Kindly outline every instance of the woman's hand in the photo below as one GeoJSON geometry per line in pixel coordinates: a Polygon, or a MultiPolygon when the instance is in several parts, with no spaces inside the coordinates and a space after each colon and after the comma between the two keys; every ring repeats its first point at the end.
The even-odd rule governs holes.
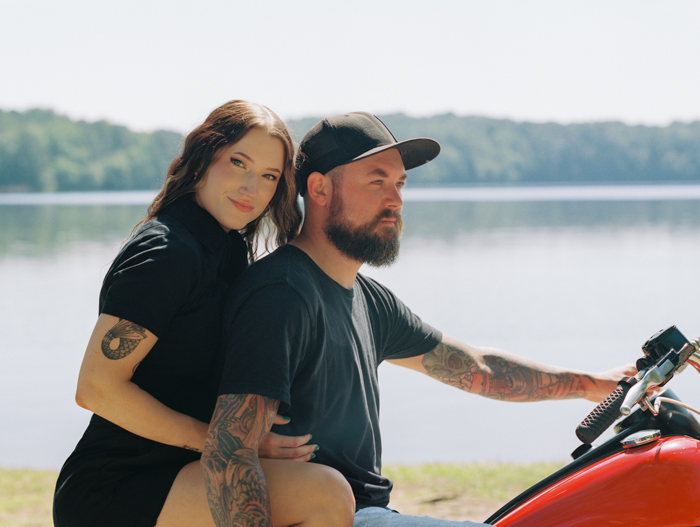
{"type": "MultiPolygon", "coordinates": [[[[302,436],[286,436],[277,434],[273,432],[269,432],[267,436],[260,446],[258,452],[259,458],[284,459],[306,462],[315,457],[314,453],[319,449],[318,445],[312,444],[307,444],[311,439],[311,434],[307,434],[302,436]]],[[[289,419],[277,414],[273,424],[282,425],[289,423],[289,419]]]]}

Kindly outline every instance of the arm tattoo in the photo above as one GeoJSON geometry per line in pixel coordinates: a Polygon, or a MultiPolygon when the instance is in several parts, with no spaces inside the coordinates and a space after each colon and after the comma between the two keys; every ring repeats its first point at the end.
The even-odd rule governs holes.
{"type": "Polygon", "coordinates": [[[104,356],[111,360],[116,360],[124,358],[130,354],[146,336],[145,329],[138,325],[121,318],[116,325],[105,334],[101,344],[101,348],[104,356]]]}
{"type": "Polygon", "coordinates": [[[257,448],[271,427],[279,404],[278,402],[261,396],[229,394],[219,397],[202,457],[209,504],[216,526],[247,527],[268,527],[272,525],[267,485],[257,455],[257,448]]]}
{"type": "Polygon", "coordinates": [[[468,352],[455,345],[443,342],[424,356],[422,362],[429,375],[446,384],[493,399],[515,401],[534,401],[585,397],[587,392],[586,383],[595,385],[595,381],[587,375],[563,372],[547,372],[537,367],[496,354],[487,354],[482,357],[483,364],[468,352]]]}
{"type": "Polygon", "coordinates": [[[475,376],[480,372],[476,362],[469,356],[456,347],[441,342],[437,347],[430,352],[424,355],[422,362],[429,375],[446,384],[468,391],[472,391],[475,376]]]}

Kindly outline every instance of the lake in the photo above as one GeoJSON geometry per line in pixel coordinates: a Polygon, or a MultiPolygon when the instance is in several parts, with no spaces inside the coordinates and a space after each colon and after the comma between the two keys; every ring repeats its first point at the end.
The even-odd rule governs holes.
{"type": "MultiPolygon", "coordinates": [[[[425,321],[468,343],[498,347],[540,361],[583,370],[602,370],[637,359],[643,342],[657,330],[675,323],[689,339],[700,335],[698,260],[700,256],[700,185],[616,187],[551,187],[451,189],[407,189],[404,210],[405,228],[400,259],[390,268],[362,270],[388,286],[425,321]]],[[[0,467],[58,468],[77,442],[90,415],[76,406],[73,397],[81,358],[97,314],[97,298],[102,279],[121,244],[144,213],[153,192],[45,195],[0,195],[0,349],[4,363],[0,373],[0,467]]],[[[594,406],[588,401],[507,404],[465,394],[414,372],[383,364],[380,369],[384,461],[406,463],[485,460],[516,461],[564,460],[579,445],[573,430],[594,406]]],[[[700,407],[700,376],[689,368],[671,383],[684,401],[700,407]]]]}

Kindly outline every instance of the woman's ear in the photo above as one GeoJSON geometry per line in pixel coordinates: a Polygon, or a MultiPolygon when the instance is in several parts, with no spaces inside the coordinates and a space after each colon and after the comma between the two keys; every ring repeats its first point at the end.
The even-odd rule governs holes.
{"type": "Polygon", "coordinates": [[[329,177],[319,172],[313,172],[308,176],[307,181],[308,196],[317,206],[324,207],[330,203],[330,199],[332,195],[332,183],[329,177]]]}

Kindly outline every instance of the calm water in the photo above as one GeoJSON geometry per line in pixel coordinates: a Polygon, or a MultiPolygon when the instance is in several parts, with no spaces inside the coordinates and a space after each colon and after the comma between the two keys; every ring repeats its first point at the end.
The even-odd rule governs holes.
{"type": "MultiPolygon", "coordinates": [[[[574,368],[600,370],[637,359],[643,341],[660,327],[676,323],[689,339],[700,335],[698,260],[700,256],[700,191],[612,195],[554,195],[546,188],[539,198],[531,193],[463,196],[427,196],[416,191],[404,209],[406,228],[400,261],[389,269],[363,269],[393,289],[423,319],[465,342],[500,347],[541,361],[574,368]]],[[[90,415],[72,402],[78,369],[97,311],[97,298],[101,280],[120,245],[143,214],[148,196],[129,198],[134,205],[99,204],[48,204],[0,205],[0,347],[4,364],[0,372],[0,466],[58,468],[79,438],[90,415]]],[[[578,443],[572,430],[594,405],[585,401],[514,404],[496,402],[468,395],[406,370],[386,365],[381,367],[382,423],[385,462],[496,460],[564,460],[578,443]]],[[[689,369],[672,384],[685,401],[700,406],[700,376],[689,369]]]]}

